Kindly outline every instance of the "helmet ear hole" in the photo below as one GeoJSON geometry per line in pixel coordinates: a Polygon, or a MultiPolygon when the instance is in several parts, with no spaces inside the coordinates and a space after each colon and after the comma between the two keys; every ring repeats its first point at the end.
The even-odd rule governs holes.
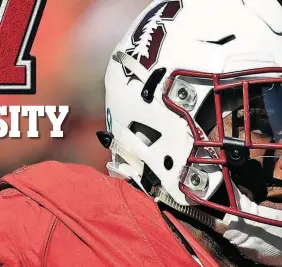
{"type": "Polygon", "coordinates": [[[146,125],[136,122],[132,122],[129,126],[129,128],[145,145],[149,147],[153,144],[158,140],[159,140],[162,135],[161,134],[161,133],[150,127],[146,125]]]}

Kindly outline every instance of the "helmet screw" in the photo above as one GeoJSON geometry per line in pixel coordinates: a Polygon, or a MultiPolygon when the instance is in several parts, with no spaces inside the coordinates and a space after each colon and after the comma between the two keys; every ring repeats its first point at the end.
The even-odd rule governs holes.
{"type": "Polygon", "coordinates": [[[167,170],[171,170],[173,166],[173,160],[170,156],[166,156],[164,160],[164,166],[167,170]]]}
{"type": "Polygon", "coordinates": [[[179,89],[178,93],[178,97],[182,100],[184,100],[188,97],[188,93],[186,89],[184,88],[180,88],[182,89],[179,89]]]}
{"type": "Polygon", "coordinates": [[[239,160],[241,157],[240,151],[238,149],[234,149],[230,154],[232,159],[235,160],[239,160]]]}
{"type": "Polygon", "coordinates": [[[105,148],[109,149],[114,138],[114,135],[110,132],[104,131],[100,131],[96,133],[97,137],[100,142],[105,148]]]}
{"type": "Polygon", "coordinates": [[[148,97],[148,93],[149,94],[148,90],[144,90],[142,93],[142,97],[148,97]]]}
{"type": "Polygon", "coordinates": [[[104,142],[105,146],[109,146],[111,142],[110,138],[106,137],[104,140],[104,142]]]}
{"type": "Polygon", "coordinates": [[[196,174],[196,173],[192,175],[190,179],[192,184],[195,186],[198,186],[199,185],[201,181],[201,176],[200,178],[199,174],[196,174]]]}

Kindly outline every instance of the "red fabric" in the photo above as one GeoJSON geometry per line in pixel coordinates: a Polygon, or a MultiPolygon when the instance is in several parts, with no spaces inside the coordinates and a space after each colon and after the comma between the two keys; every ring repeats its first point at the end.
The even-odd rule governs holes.
{"type": "Polygon", "coordinates": [[[17,189],[4,189],[0,193],[0,262],[4,263],[3,267],[24,266],[47,266],[54,267],[77,266],[81,267],[96,266],[185,266],[194,267],[199,266],[186,251],[165,223],[154,202],[122,180],[106,177],[92,168],[80,165],[66,164],[55,162],[45,162],[18,170],[12,174],[6,176],[2,179],[17,189]]]}
{"type": "Polygon", "coordinates": [[[197,255],[197,256],[201,262],[204,266],[205,267],[220,267],[219,265],[206,249],[202,246],[194,236],[181,225],[182,224],[170,214],[167,212],[165,212],[166,215],[177,228],[179,230],[186,240],[189,240],[189,243],[194,250],[197,255]]]}

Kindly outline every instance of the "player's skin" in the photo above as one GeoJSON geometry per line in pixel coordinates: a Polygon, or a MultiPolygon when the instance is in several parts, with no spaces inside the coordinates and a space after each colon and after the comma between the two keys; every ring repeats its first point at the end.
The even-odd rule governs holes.
{"type": "MultiPolygon", "coordinates": [[[[276,200],[282,200],[282,187],[269,187],[263,182],[258,181],[258,178],[264,178],[255,176],[257,175],[250,176],[246,175],[248,176],[242,178],[248,178],[246,184],[253,184],[256,186],[252,188],[251,187],[252,191],[244,186],[239,186],[237,185],[241,192],[247,196],[251,200],[262,206],[266,206],[275,209],[282,210],[282,203],[276,203],[276,200]],[[261,194],[262,198],[258,201],[255,201],[255,194],[261,194]],[[257,191],[262,191],[258,193],[257,191]]],[[[184,222],[181,218],[178,218],[186,228],[188,231],[192,232],[195,237],[202,242],[203,247],[213,255],[219,260],[220,265],[225,266],[235,267],[240,266],[254,266],[249,262],[238,262],[234,264],[226,258],[224,254],[221,254],[221,249],[218,245],[215,236],[211,237],[204,231],[200,228],[194,227],[188,223],[184,222]]],[[[263,134],[259,134],[255,132],[251,132],[251,137],[253,142],[264,143],[270,143],[272,138],[272,137],[263,134]]],[[[255,159],[263,168],[263,158],[260,158],[265,155],[266,150],[263,149],[250,150],[250,157],[255,159]]],[[[223,119],[224,127],[226,136],[232,136],[232,119],[231,115],[230,115],[223,119]]],[[[273,176],[277,178],[282,180],[282,160],[278,160],[273,171],[273,176]]],[[[215,126],[208,136],[210,140],[214,141],[218,141],[218,130],[215,126]]],[[[244,126],[238,129],[240,139],[244,140],[245,136],[244,126]]],[[[220,201],[225,201],[224,197],[221,196],[222,191],[217,194],[216,201],[221,204],[224,204],[220,201]]],[[[275,156],[279,156],[280,151],[275,151],[275,156]]],[[[218,216],[215,214],[211,213],[211,215],[218,216]]],[[[252,175],[253,173],[251,170],[250,172],[252,175]]]]}
{"type": "MultiPolygon", "coordinates": [[[[282,209],[282,203],[275,203],[266,199],[269,198],[282,199],[282,187],[268,187],[267,190],[268,193],[265,201],[261,202],[260,205],[266,206],[277,209],[282,209]]],[[[267,135],[263,134],[259,134],[255,132],[251,132],[251,136],[252,142],[257,143],[270,143],[271,137],[267,135]]],[[[250,158],[254,158],[263,166],[263,157],[266,151],[265,149],[254,149],[250,151],[250,158]]],[[[223,119],[224,127],[226,136],[232,136],[232,114],[223,119]]],[[[273,172],[273,176],[278,179],[282,179],[282,158],[276,162],[273,172]]],[[[216,126],[209,135],[209,139],[213,141],[218,140],[218,132],[216,126]]],[[[239,127],[239,138],[244,140],[245,136],[245,132],[244,127],[239,127]]],[[[247,188],[245,193],[251,200],[252,198],[253,192],[250,192],[247,188]]],[[[282,151],[278,150],[275,152],[275,156],[278,157],[282,155],[282,151]]]]}

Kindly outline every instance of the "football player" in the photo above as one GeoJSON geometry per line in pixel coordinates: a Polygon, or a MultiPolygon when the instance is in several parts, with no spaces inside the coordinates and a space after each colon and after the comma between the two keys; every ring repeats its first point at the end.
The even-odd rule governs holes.
{"type": "Polygon", "coordinates": [[[138,17],[112,54],[105,77],[107,130],[96,133],[103,146],[111,151],[112,161],[107,164],[110,176],[106,176],[87,166],[49,162],[24,167],[2,178],[0,196],[0,262],[5,266],[227,266],[282,266],[282,188],[281,133],[282,33],[282,8],[277,0],[158,0],[151,3],[138,17]]]}

